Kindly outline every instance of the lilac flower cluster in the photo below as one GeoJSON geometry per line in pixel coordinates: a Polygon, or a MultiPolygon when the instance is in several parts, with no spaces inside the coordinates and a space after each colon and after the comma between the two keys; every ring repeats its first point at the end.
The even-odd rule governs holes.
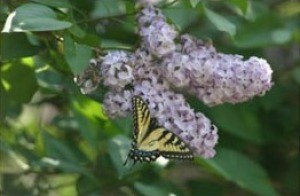
{"type": "Polygon", "coordinates": [[[126,53],[122,51],[112,51],[102,58],[97,60],[98,71],[99,77],[110,90],[105,96],[103,106],[107,115],[113,118],[128,115],[132,109],[131,100],[134,95],[139,95],[147,102],[152,117],[157,119],[158,125],[162,126],[178,135],[193,150],[194,154],[209,158],[215,155],[214,147],[218,140],[217,129],[205,115],[199,112],[195,112],[185,100],[183,95],[175,92],[181,90],[194,95],[206,104],[211,106],[227,102],[234,103],[245,101],[270,89],[272,85],[271,80],[272,71],[268,63],[264,60],[256,57],[252,57],[244,61],[242,56],[218,53],[212,45],[196,39],[188,35],[183,35],[178,38],[177,33],[173,26],[167,24],[166,19],[159,10],[151,6],[145,6],[137,16],[139,31],[142,40],[141,47],[133,53],[126,53]],[[128,85],[132,85],[131,89],[124,88],[128,85]]]}
{"type": "Polygon", "coordinates": [[[169,84],[165,79],[163,74],[160,70],[160,67],[152,61],[146,61],[152,58],[143,55],[140,59],[136,56],[137,62],[134,73],[135,80],[133,94],[141,96],[147,102],[152,116],[158,120],[158,124],[172,131],[184,140],[189,145],[196,155],[200,155],[206,158],[214,157],[215,152],[213,148],[218,139],[216,126],[212,125],[211,121],[200,112],[196,113],[194,111],[185,100],[183,96],[172,91],[169,84]]]}
{"type": "Polygon", "coordinates": [[[132,71],[133,64],[134,62],[130,59],[128,54],[123,51],[116,51],[109,53],[102,59],[101,70],[101,75],[106,77],[104,77],[104,79],[103,84],[108,87],[117,91],[124,89],[124,87],[128,84],[132,83],[134,79],[133,76],[132,71]]]}
{"type": "Polygon", "coordinates": [[[196,96],[206,104],[210,106],[225,103],[225,102],[234,103],[245,101],[258,94],[263,93],[271,87],[271,77],[272,71],[268,63],[263,59],[253,57],[243,62],[243,57],[239,55],[229,55],[216,52],[212,45],[203,42],[187,35],[183,35],[177,51],[174,52],[164,58],[162,62],[162,69],[165,74],[168,81],[176,87],[187,87],[188,91],[196,96]]]}
{"type": "Polygon", "coordinates": [[[158,57],[161,57],[169,53],[174,51],[176,47],[174,40],[178,34],[174,27],[166,23],[166,18],[162,14],[160,10],[155,8],[151,6],[149,6],[141,10],[137,17],[138,18],[139,34],[142,37],[143,47],[147,48],[152,54],[158,57]]]}

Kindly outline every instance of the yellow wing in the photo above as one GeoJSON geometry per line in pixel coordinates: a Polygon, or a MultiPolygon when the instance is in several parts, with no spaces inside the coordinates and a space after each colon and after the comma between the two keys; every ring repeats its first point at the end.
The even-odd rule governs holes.
{"type": "Polygon", "coordinates": [[[149,131],[150,127],[150,123],[153,124],[153,122],[151,122],[150,112],[147,105],[139,96],[135,96],[133,99],[133,108],[134,128],[134,139],[137,144],[141,143],[141,142],[149,131]]]}
{"type": "Polygon", "coordinates": [[[162,127],[158,127],[155,119],[150,117],[150,112],[146,103],[138,96],[133,97],[133,105],[134,131],[134,138],[132,148],[128,156],[135,161],[154,161],[157,157],[161,155],[167,158],[176,159],[189,159],[193,158],[193,154],[186,144],[175,134],[167,130],[162,127]]]}
{"type": "Polygon", "coordinates": [[[147,151],[158,151],[160,155],[166,157],[164,158],[177,159],[192,159],[193,157],[192,151],[189,148],[177,135],[163,128],[157,128],[153,130],[152,130],[148,136],[142,142],[138,147],[138,150],[147,151]]]}

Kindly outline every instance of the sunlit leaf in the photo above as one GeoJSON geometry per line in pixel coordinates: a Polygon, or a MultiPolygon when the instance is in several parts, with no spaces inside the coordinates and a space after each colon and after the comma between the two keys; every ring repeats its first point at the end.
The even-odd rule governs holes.
{"type": "Polygon", "coordinates": [[[94,149],[95,151],[97,148],[97,140],[96,131],[101,131],[100,127],[96,127],[96,125],[91,118],[89,118],[78,111],[76,110],[73,111],[75,119],[78,123],[78,130],[83,138],[89,143],[90,147],[94,149]]]}
{"type": "Polygon", "coordinates": [[[231,3],[237,7],[241,10],[243,14],[246,14],[248,6],[248,0],[229,0],[230,4],[231,3]]]}
{"type": "Polygon", "coordinates": [[[23,172],[29,169],[30,168],[28,164],[27,165],[27,161],[24,157],[24,154],[16,153],[18,151],[13,150],[10,145],[6,142],[2,136],[3,139],[0,139],[0,152],[1,156],[0,163],[0,171],[1,173],[5,172],[14,173],[18,173],[23,172]]]}
{"type": "Polygon", "coordinates": [[[300,2],[294,1],[281,1],[283,2],[279,5],[279,9],[281,13],[281,15],[286,16],[299,15],[300,11],[300,2]]]}
{"type": "Polygon", "coordinates": [[[59,174],[55,175],[50,175],[46,178],[49,184],[49,186],[51,186],[53,190],[53,193],[55,193],[59,195],[67,195],[65,194],[75,195],[77,194],[76,185],[77,184],[75,184],[78,177],[78,175],[76,174],[59,174]]]}
{"type": "Polygon", "coordinates": [[[8,64],[1,66],[1,82],[5,81],[7,88],[1,88],[2,94],[1,92],[1,96],[5,96],[5,98],[1,99],[1,110],[4,110],[6,112],[10,109],[21,106],[21,105],[30,101],[33,95],[37,89],[37,85],[36,80],[34,74],[34,70],[30,67],[20,62],[16,62],[13,64],[8,64]]]}
{"type": "Polygon", "coordinates": [[[190,0],[190,2],[193,8],[194,8],[202,1],[200,0],[190,0]]]}

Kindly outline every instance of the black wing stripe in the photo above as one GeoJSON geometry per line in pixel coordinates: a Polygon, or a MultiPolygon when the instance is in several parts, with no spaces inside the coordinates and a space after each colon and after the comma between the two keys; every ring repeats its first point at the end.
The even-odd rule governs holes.
{"type": "Polygon", "coordinates": [[[158,142],[159,141],[166,136],[169,132],[165,130],[164,130],[160,137],[158,138],[158,142]]]}
{"type": "Polygon", "coordinates": [[[172,134],[170,138],[164,143],[164,145],[173,144],[173,142],[176,138],[175,134],[172,134]]]}

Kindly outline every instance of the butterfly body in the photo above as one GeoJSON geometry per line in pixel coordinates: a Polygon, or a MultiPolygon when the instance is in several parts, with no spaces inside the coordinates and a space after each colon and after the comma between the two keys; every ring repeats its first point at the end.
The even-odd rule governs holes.
{"type": "MultiPolygon", "coordinates": [[[[155,161],[160,155],[166,158],[175,159],[192,159],[193,155],[191,151],[185,143],[175,134],[169,131],[162,127],[159,127],[156,122],[156,119],[150,117],[150,112],[146,103],[138,96],[133,96],[133,104],[134,130],[134,139],[132,143],[132,147],[128,155],[128,157],[132,159],[134,163],[138,161],[143,162],[148,162],[155,161]]],[[[123,163],[126,164],[127,160],[123,163]]]]}

